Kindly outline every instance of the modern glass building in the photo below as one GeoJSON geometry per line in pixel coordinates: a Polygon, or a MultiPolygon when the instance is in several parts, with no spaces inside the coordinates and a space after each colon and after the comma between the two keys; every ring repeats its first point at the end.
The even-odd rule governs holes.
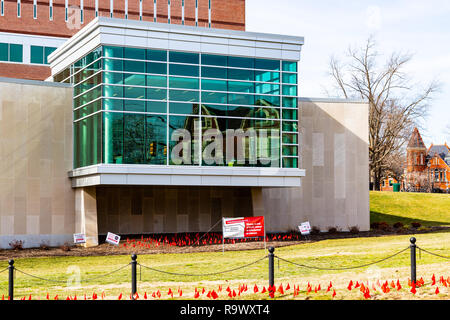
{"type": "Polygon", "coordinates": [[[244,169],[258,169],[250,174],[253,178],[261,175],[261,169],[268,168],[271,177],[278,177],[277,185],[299,185],[303,171],[299,167],[298,108],[298,64],[303,38],[232,31],[219,31],[212,29],[157,24],[149,22],[135,22],[106,18],[97,18],[49,56],[54,81],[72,83],[74,89],[73,110],[74,178],[85,175],[83,168],[100,168],[127,168],[131,165],[139,165],[140,170],[186,167],[206,169],[223,168],[221,175],[248,177],[248,173],[240,174],[244,169]]]}

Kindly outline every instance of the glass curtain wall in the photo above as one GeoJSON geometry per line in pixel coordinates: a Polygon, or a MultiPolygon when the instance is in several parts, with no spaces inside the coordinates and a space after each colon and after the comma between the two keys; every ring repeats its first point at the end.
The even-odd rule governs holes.
{"type": "Polygon", "coordinates": [[[132,164],[225,166],[298,168],[298,122],[297,87],[298,81],[297,62],[168,51],[121,47],[103,46],[92,52],[66,70],[55,76],[55,81],[70,82],[74,85],[74,168],[101,163],[132,164]],[[222,148],[213,150],[213,161],[202,156],[207,151],[211,151],[212,142],[217,146],[220,133],[223,138],[222,148]],[[189,145],[179,153],[177,148],[184,139],[177,129],[182,129],[190,135],[189,145]],[[183,159],[182,163],[172,158],[171,154],[176,151],[183,159]],[[230,135],[244,134],[240,143],[230,135]],[[226,144],[227,133],[234,144],[226,144]]]}

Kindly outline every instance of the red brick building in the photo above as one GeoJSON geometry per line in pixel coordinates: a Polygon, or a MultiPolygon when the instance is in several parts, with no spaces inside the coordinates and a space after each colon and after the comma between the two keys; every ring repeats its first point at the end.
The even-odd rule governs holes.
{"type": "Polygon", "coordinates": [[[0,15],[0,77],[7,77],[40,80],[44,80],[50,76],[50,69],[46,64],[46,56],[66,40],[77,32],[97,16],[103,16],[126,19],[147,21],[234,30],[245,30],[245,0],[99,0],[1,0],[0,15]]]}
{"type": "Polygon", "coordinates": [[[425,145],[417,128],[415,128],[412,134],[407,147],[407,165],[405,171],[405,177],[404,186],[406,191],[437,192],[450,192],[450,149],[446,143],[443,145],[431,145],[428,149],[425,145]]]}

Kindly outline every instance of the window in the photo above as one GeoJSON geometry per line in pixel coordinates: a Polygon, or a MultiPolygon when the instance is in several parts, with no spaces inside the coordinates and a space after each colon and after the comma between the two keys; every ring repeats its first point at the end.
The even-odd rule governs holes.
{"type": "Polygon", "coordinates": [[[23,62],[23,46],[19,44],[0,43],[0,61],[19,62],[23,62]]]}
{"type": "MultiPolygon", "coordinates": [[[[105,46],[100,47],[73,64],[70,68],[72,77],[74,82],[74,152],[75,166],[79,167],[94,163],[114,163],[168,165],[200,165],[229,166],[298,168],[299,152],[297,85],[297,72],[283,70],[296,70],[295,66],[281,60],[261,59],[220,55],[124,47],[105,46]],[[209,144],[209,139],[198,136],[199,130],[217,130],[225,134],[228,129],[245,131],[242,145],[245,160],[236,158],[240,155],[235,152],[233,161],[221,160],[221,150],[214,150],[214,163],[202,157],[209,144]],[[194,137],[189,144],[193,147],[190,151],[175,149],[187,162],[172,157],[171,152],[183,138],[177,137],[172,142],[172,135],[177,129],[186,129],[194,137]],[[263,140],[253,145],[255,131],[263,140]],[[92,117],[97,114],[101,115],[100,120],[92,117]],[[98,150],[103,153],[99,159],[98,150]],[[84,148],[90,149],[82,154],[84,148]],[[100,128],[102,135],[97,133],[100,128]]],[[[33,46],[31,56],[34,63],[43,63],[47,54],[45,47],[33,46]]],[[[9,59],[9,46],[7,45],[5,58],[9,59]]],[[[5,50],[0,45],[0,56],[5,50]]]]}
{"type": "Polygon", "coordinates": [[[52,47],[32,46],[30,48],[30,61],[31,63],[40,64],[48,64],[47,58],[52,52],[56,50],[56,48],[52,47]]]}
{"type": "Polygon", "coordinates": [[[52,21],[53,19],[53,0],[50,0],[49,3],[49,20],[52,21]]]}

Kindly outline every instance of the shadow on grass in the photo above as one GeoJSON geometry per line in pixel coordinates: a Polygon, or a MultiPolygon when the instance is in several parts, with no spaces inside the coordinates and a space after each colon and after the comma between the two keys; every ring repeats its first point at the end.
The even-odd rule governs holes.
{"type": "Polygon", "coordinates": [[[424,226],[446,226],[450,225],[450,223],[446,222],[439,221],[425,220],[410,218],[403,217],[394,215],[381,213],[379,212],[371,211],[370,214],[370,221],[371,223],[376,222],[382,222],[382,221],[386,222],[391,225],[392,225],[397,222],[400,222],[406,225],[410,225],[413,222],[418,222],[422,224],[424,226]]]}

